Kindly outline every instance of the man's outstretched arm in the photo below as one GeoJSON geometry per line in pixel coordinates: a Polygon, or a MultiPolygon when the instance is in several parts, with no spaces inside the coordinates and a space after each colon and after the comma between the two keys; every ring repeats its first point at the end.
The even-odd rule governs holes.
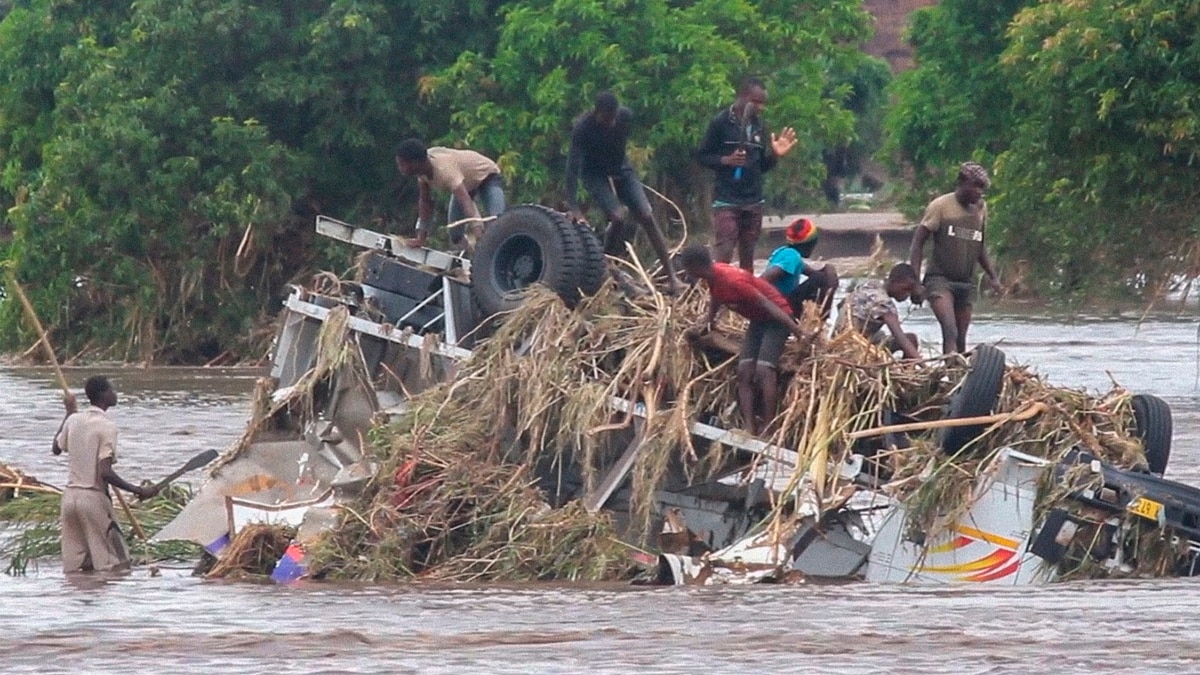
{"type": "Polygon", "coordinates": [[[101,477],[107,484],[135,495],[144,500],[151,498],[158,492],[154,487],[144,487],[136,486],[122,479],[114,470],[112,466],[112,458],[108,457],[100,460],[100,473],[101,477]]]}
{"type": "Polygon", "coordinates": [[[896,342],[907,359],[920,359],[920,354],[915,345],[912,344],[902,327],[899,317],[896,312],[889,312],[884,317],[884,321],[896,342]]]}
{"type": "Polygon", "coordinates": [[[77,401],[75,396],[69,392],[64,392],[63,401],[66,413],[53,439],[51,451],[53,455],[59,455],[63,453],[67,442],[65,430],[67,421],[71,415],[77,411],[77,401]]]}

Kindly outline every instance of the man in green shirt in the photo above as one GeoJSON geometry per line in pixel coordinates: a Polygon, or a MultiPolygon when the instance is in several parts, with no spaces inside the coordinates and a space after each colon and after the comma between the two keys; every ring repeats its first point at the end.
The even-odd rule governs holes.
{"type": "MultiPolygon", "coordinates": [[[[935,198],[928,206],[921,222],[915,231],[910,250],[910,263],[914,270],[921,271],[924,245],[928,239],[933,238],[931,258],[923,279],[924,293],[941,327],[944,353],[966,352],[966,335],[971,321],[975,294],[975,266],[977,262],[988,277],[989,286],[993,292],[1000,293],[999,280],[986,250],[984,236],[988,211],[982,193],[991,185],[987,171],[978,163],[968,162],[961,165],[955,191],[935,198]]],[[[923,296],[920,290],[913,294],[913,302],[920,302],[923,296]]]]}

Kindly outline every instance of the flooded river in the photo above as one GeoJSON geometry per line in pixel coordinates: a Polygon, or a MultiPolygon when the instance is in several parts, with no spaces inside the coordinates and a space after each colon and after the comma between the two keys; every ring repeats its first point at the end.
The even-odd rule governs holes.
{"type": "MultiPolygon", "coordinates": [[[[481,672],[504,673],[885,672],[1012,673],[1053,669],[1063,672],[1196,672],[1200,664],[1193,634],[1200,600],[1200,579],[1091,582],[1006,590],[879,586],[865,583],[776,587],[642,589],[608,585],[439,588],[372,587],[311,584],[290,588],[200,581],[178,568],[152,579],[144,569],[117,579],[65,579],[53,561],[25,578],[0,577],[0,661],[8,672],[481,672]]],[[[1194,320],[1073,320],[980,315],[969,342],[999,342],[1012,361],[1032,365],[1053,383],[1106,391],[1114,379],[1132,391],[1162,396],[1174,408],[1175,444],[1168,476],[1200,486],[1200,331],[1194,320]]],[[[256,372],[242,370],[128,369],[114,373],[122,403],[112,413],[121,429],[120,466],[127,478],[157,478],[207,447],[222,447],[240,434],[256,372]]],[[[64,481],[63,462],[47,452],[62,411],[48,371],[32,369],[0,369],[0,459],[54,484],[64,481]]],[[[905,320],[928,344],[936,343],[938,332],[926,309],[905,320]]],[[[79,383],[91,372],[71,371],[72,382],[79,383]]]]}

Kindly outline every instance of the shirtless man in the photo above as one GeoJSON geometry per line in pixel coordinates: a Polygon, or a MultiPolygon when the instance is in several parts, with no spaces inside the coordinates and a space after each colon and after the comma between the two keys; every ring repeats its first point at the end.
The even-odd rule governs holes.
{"type": "Polygon", "coordinates": [[[105,412],[117,403],[117,395],[106,377],[94,376],[86,380],[85,391],[91,406],[77,413],[75,398],[69,394],[64,398],[67,416],[53,442],[52,451],[56,456],[65,451],[68,455],[68,481],[62,497],[61,514],[62,556],[65,572],[126,570],[130,563],[126,546],[114,516],[109,486],[127,491],[143,499],[152,498],[157,492],[156,488],[135,486],[121,478],[114,470],[117,429],[105,412]]]}

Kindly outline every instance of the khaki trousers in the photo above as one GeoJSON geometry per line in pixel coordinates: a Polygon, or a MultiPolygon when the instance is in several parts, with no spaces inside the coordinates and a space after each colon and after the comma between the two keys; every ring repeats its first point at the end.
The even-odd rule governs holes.
{"type": "Polygon", "coordinates": [[[65,572],[90,571],[106,571],[128,568],[130,563],[128,553],[120,530],[115,520],[111,499],[104,491],[69,487],[63,493],[61,512],[62,559],[65,572]]]}

